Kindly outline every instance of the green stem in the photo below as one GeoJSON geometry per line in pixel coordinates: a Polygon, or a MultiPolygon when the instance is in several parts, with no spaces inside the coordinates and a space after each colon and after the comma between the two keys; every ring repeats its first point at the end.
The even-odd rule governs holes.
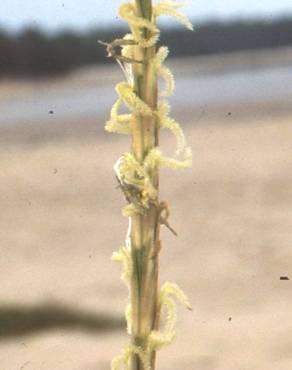
{"type": "MultiPolygon", "coordinates": [[[[131,282],[131,300],[133,316],[132,329],[132,343],[140,347],[145,350],[147,343],[147,339],[152,330],[158,329],[158,304],[157,300],[158,294],[158,255],[156,251],[159,241],[159,217],[157,207],[152,204],[145,214],[132,217],[131,241],[132,245],[133,276],[131,282]]],[[[144,61],[143,63],[134,65],[134,88],[137,95],[155,111],[157,107],[157,80],[156,73],[149,61],[156,51],[155,46],[145,49],[137,46],[135,52],[135,59],[144,61]]],[[[136,158],[142,163],[145,157],[152,148],[158,145],[159,139],[159,132],[156,120],[152,117],[147,117],[137,114],[133,114],[132,121],[132,151],[136,158]]],[[[151,20],[152,16],[152,0],[136,0],[137,15],[146,19],[151,20]]],[[[146,370],[144,365],[138,355],[133,355],[131,362],[131,370],[146,370]]],[[[158,171],[154,171],[151,175],[151,180],[158,191],[158,171]]],[[[155,365],[155,353],[151,353],[151,368],[154,369],[155,365]]],[[[148,38],[148,31],[144,29],[142,32],[144,37],[148,38]]]]}

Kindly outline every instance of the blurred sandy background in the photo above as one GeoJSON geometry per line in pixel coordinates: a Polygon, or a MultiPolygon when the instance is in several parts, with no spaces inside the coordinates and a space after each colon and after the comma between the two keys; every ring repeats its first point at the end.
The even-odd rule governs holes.
{"type": "MultiPolygon", "coordinates": [[[[292,50],[277,51],[181,60],[171,63],[177,78],[177,91],[173,99],[174,116],[180,119],[194,154],[193,168],[180,173],[164,170],[161,174],[161,197],[171,203],[171,222],[180,236],[176,238],[166,230],[162,231],[161,280],[176,281],[189,296],[194,308],[191,313],[179,308],[178,338],[176,344],[159,352],[159,370],[289,370],[292,365],[292,299],[291,280],[280,280],[281,275],[292,278],[292,119],[290,74],[292,50]]],[[[2,114],[0,129],[0,248],[0,348],[1,370],[107,370],[112,357],[119,353],[127,340],[122,319],[128,293],[119,279],[121,267],[110,261],[111,254],[123,243],[127,222],[119,212],[125,201],[116,186],[112,166],[118,156],[129,148],[129,138],[105,133],[102,127],[114,100],[113,86],[122,78],[117,66],[100,69],[81,70],[61,81],[17,82],[3,81],[0,85],[0,103],[2,114]]],[[[163,148],[168,152],[175,145],[172,137],[162,132],[163,148]]]]}

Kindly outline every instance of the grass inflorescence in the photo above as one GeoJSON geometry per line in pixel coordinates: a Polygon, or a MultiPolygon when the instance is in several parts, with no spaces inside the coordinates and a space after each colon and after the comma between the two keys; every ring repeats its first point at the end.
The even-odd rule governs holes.
{"type": "Polygon", "coordinates": [[[155,369],[156,351],[171,343],[175,339],[176,309],[175,300],[179,300],[190,309],[190,304],[184,294],[176,284],[167,282],[160,287],[158,282],[159,264],[159,254],[161,249],[160,226],[165,225],[176,235],[168,221],[169,211],[167,203],[159,201],[159,168],[163,166],[179,169],[191,166],[192,155],[190,148],[186,146],[185,136],[178,122],[170,117],[170,106],[166,98],[173,93],[175,86],[174,78],[171,71],[163,64],[168,55],[168,47],[157,47],[160,33],[156,23],[158,17],[164,15],[172,16],[192,31],[192,25],[179,9],[183,4],[176,1],[160,1],[155,4],[150,0],[137,0],[122,4],[119,10],[119,16],[128,23],[131,32],[111,43],[105,43],[109,57],[115,58],[124,72],[125,80],[117,84],[116,89],[118,99],[112,108],[110,118],[106,125],[107,131],[132,135],[132,149],[120,157],[114,167],[115,173],[128,204],[123,208],[123,215],[129,218],[129,226],[125,244],[113,256],[113,260],[124,262],[124,271],[122,278],[129,288],[130,302],[126,309],[127,328],[132,342],[112,362],[112,370],[124,368],[131,370],[146,370],[155,369]],[[159,149],[160,129],[169,129],[177,138],[177,148],[174,158],[165,157],[159,149]],[[161,77],[164,81],[164,89],[159,92],[158,81],[161,77]],[[123,104],[130,111],[125,114],[119,113],[123,104]]]}

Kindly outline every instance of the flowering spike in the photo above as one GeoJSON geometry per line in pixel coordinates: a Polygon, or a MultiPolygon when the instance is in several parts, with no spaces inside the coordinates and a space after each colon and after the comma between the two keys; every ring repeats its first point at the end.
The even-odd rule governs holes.
{"type": "Polygon", "coordinates": [[[120,186],[128,204],[122,210],[123,215],[129,219],[129,223],[125,246],[113,254],[112,259],[123,263],[122,279],[129,288],[131,302],[127,307],[125,313],[128,333],[132,338],[132,344],[126,347],[121,354],[112,361],[112,370],[155,370],[155,351],[173,342],[177,333],[175,329],[177,317],[175,299],[190,308],[187,298],[177,285],[166,282],[159,291],[158,284],[158,257],[161,247],[159,236],[159,227],[163,224],[173,231],[168,222],[169,210],[166,202],[160,202],[158,188],[159,168],[164,166],[179,169],[191,166],[192,156],[190,148],[186,146],[186,139],[178,122],[169,117],[170,107],[167,100],[158,101],[157,96],[169,97],[173,92],[176,85],[171,71],[163,64],[169,53],[168,47],[161,47],[157,50],[156,44],[159,38],[160,32],[156,25],[156,19],[161,15],[170,15],[190,29],[192,25],[185,16],[177,10],[184,4],[173,0],[161,0],[154,6],[151,0],[134,0],[120,5],[119,14],[130,26],[131,33],[106,45],[108,53],[118,61],[125,75],[125,81],[117,83],[116,90],[119,97],[112,107],[110,118],[105,127],[107,131],[132,135],[132,151],[123,154],[115,164],[114,170],[120,186]],[[176,158],[164,157],[157,145],[159,141],[159,131],[163,128],[170,130],[177,140],[176,158]],[[157,95],[157,77],[162,77],[166,89],[157,95]],[[130,111],[124,115],[120,113],[122,104],[130,111]],[[159,317],[163,325],[163,330],[159,330],[159,317]],[[122,50],[119,56],[116,51],[118,47],[122,50]]]}

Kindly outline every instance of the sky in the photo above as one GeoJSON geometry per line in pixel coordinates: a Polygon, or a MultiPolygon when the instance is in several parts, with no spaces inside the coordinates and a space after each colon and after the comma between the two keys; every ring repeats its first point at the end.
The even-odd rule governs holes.
{"type": "MultiPolygon", "coordinates": [[[[38,26],[49,31],[55,31],[66,28],[75,28],[83,30],[100,26],[113,25],[120,25],[122,22],[116,19],[116,12],[118,7],[124,0],[0,0],[0,27],[14,31],[22,28],[28,25],[38,26]]],[[[261,17],[272,19],[282,14],[292,14],[292,0],[286,0],[189,0],[187,5],[185,6],[184,11],[194,22],[201,22],[209,18],[229,19],[234,17],[238,18],[261,17]]]]}

